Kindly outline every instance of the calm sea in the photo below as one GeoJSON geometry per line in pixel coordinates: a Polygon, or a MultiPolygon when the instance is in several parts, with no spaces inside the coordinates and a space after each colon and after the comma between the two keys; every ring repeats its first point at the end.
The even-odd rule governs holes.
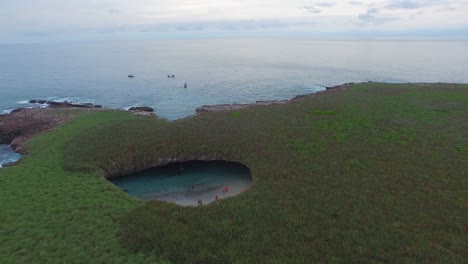
{"type": "Polygon", "coordinates": [[[0,111],[29,106],[23,102],[33,98],[90,102],[114,108],[122,108],[139,105],[152,106],[160,116],[173,120],[191,115],[196,107],[206,104],[235,103],[247,103],[259,100],[284,99],[297,95],[321,90],[325,87],[350,82],[376,81],[395,82],[451,82],[468,83],[468,38],[441,40],[344,40],[340,41],[282,40],[188,40],[94,43],[90,44],[34,44],[0,46],[0,111]],[[133,79],[126,78],[129,73],[136,75],[133,79]],[[167,78],[167,74],[174,74],[176,78],[167,78]],[[183,88],[185,82],[188,86],[187,90],[183,88]]]}

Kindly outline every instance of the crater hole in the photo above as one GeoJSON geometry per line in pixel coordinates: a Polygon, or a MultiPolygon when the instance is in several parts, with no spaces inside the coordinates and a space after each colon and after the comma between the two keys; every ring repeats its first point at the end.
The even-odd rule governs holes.
{"type": "Polygon", "coordinates": [[[252,183],[252,179],[250,171],[245,165],[236,162],[218,161],[188,161],[174,163],[149,169],[129,175],[108,179],[114,184],[126,192],[130,195],[143,200],[158,200],[170,202],[184,206],[189,206],[206,205],[225,198],[235,196],[249,189],[252,183]]]}

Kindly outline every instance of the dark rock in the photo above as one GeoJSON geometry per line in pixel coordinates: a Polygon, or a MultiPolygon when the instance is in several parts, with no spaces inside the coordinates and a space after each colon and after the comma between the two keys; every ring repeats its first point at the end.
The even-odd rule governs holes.
{"type": "Polygon", "coordinates": [[[310,94],[305,94],[303,95],[298,95],[291,99],[293,101],[309,97],[312,95],[310,94]]]}
{"type": "Polygon", "coordinates": [[[2,166],[3,168],[12,166],[17,164],[19,161],[14,161],[16,162],[10,162],[2,164],[2,166]]]}
{"type": "Polygon", "coordinates": [[[12,113],[17,113],[25,110],[25,108],[18,108],[13,110],[9,113],[11,114],[12,113]]]}
{"type": "Polygon", "coordinates": [[[133,111],[148,112],[154,112],[154,109],[150,107],[146,106],[141,106],[143,107],[133,107],[129,108],[129,111],[133,111]]]}
{"type": "Polygon", "coordinates": [[[79,104],[67,101],[60,102],[44,100],[33,99],[29,101],[29,103],[34,104],[46,104],[50,106],[52,108],[96,108],[102,108],[102,105],[95,105],[91,103],[85,103],[79,104]]]}
{"type": "Polygon", "coordinates": [[[47,100],[33,99],[28,102],[31,104],[46,104],[48,101],[47,100]]]}
{"type": "Polygon", "coordinates": [[[326,90],[332,90],[345,88],[349,86],[354,85],[354,82],[349,82],[351,83],[347,83],[340,85],[330,87],[326,87],[326,90]]]}
{"type": "Polygon", "coordinates": [[[12,140],[20,135],[21,135],[21,131],[17,130],[12,130],[2,129],[0,126],[0,144],[10,144],[12,140]]]}
{"type": "Polygon", "coordinates": [[[63,102],[47,101],[47,103],[50,107],[55,108],[60,108],[71,107],[71,106],[67,101],[63,102]]]}
{"type": "Polygon", "coordinates": [[[289,100],[268,100],[266,101],[256,101],[255,104],[259,105],[263,105],[280,104],[284,104],[289,102],[289,100]]]}

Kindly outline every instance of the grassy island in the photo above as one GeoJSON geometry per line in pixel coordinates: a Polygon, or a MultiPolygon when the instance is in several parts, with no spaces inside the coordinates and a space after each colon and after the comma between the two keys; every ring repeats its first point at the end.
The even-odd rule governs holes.
{"type": "Polygon", "coordinates": [[[362,262],[367,263],[461,263],[468,258],[468,85],[444,84],[396,84],[367,83],[354,85],[341,91],[308,98],[287,104],[250,107],[238,110],[204,114],[172,122],[150,116],[137,115],[123,111],[76,112],[77,118],[32,140],[26,146],[28,154],[16,165],[0,169],[0,258],[2,263],[307,263],[317,262],[324,263],[362,262]],[[196,159],[238,161],[249,167],[253,178],[253,188],[239,196],[218,201],[207,206],[185,207],[158,201],[145,202],[132,198],[105,179],[176,161],[196,159]]]}

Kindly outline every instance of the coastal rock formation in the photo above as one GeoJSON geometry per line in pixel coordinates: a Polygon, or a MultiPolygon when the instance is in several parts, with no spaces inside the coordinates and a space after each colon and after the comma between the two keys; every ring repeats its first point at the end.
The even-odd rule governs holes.
{"type": "MultiPolygon", "coordinates": [[[[13,149],[21,154],[25,154],[24,144],[28,141],[38,135],[49,131],[75,118],[77,114],[75,111],[71,111],[67,112],[67,110],[95,111],[106,110],[100,105],[96,105],[89,103],[79,104],[66,101],[61,102],[33,99],[28,102],[32,104],[44,104],[50,106],[47,108],[20,108],[12,111],[8,114],[0,114],[0,144],[10,144],[13,149]],[[58,107],[62,111],[57,111],[58,107]]],[[[196,109],[196,112],[200,114],[208,112],[215,112],[236,110],[248,107],[290,103],[310,97],[318,96],[343,90],[354,84],[348,82],[347,84],[331,87],[327,87],[325,91],[297,96],[289,100],[258,101],[250,104],[233,104],[205,105],[196,109]]],[[[154,115],[154,109],[146,105],[141,107],[132,107],[128,110],[137,114],[150,115],[154,115]]]]}
{"type": "Polygon", "coordinates": [[[230,104],[208,105],[204,105],[195,109],[196,112],[199,113],[209,112],[213,112],[230,111],[244,108],[249,107],[265,105],[281,104],[285,104],[289,102],[289,100],[274,100],[270,101],[257,101],[256,103],[246,104],[230,104]]]}
{"type": "Polygon", "coordinates": [[[331,93],[345,89],[353,85],[355,83],[346,83],[346,84],[330,87],[326,87],[326,91],[317,92],[303,95],[299,95],[289,100],[278,100],[262,101],[258,101],[254,103],[246,104],[230,104],[208,105],[204,105],[195,109],[196,113],[201,114],[209,112],[216,112],[229,111],[236,110],[249,107],[269,105],[282,104],[286,104],[291,103],[307,98],[331,93]]]}
{"type": "MultiPolygon", "coordinates": [[[[12,148],[23,155],[25,151],[24,147],[25,143],[35,136],[53,129],[69,121],[75,117],[77,114],[71,111],[69,113],[65,112],[57,112],[56,109],[50,108],[20,108],[13,111],[9,114],[0,115],[0,144],[10,144],[12,148]]],[[[64,110],[73,109],[82,109],[82,111],[97,111],[101,109],[99,108],[66,107],[64,110]]]]}
{"type": "Polygon", "coordinates": [[[131,107],[127,110],[132,111],[148,112],[154,112],[154,109],[150,107],[146,106],[142,106],[140,107],[131,107]]]}
{"type": "Polygon", "coordinates": [[[95,105],[91,103],[75,103],[67,101],[60,102],[54,101],[45,100],[37,99],[33,99],[28,102],[31,104],[45,104],[52,108],[102,108],[102,106],[100,105],[95,105]]]}
{"type": "Polygon", "coordinates": [[[326,87],[326,90],[334,90],[339,89],[346,88],[355,84],[354,82],[349,82],[351,83],[347,83],[340,85],[330,87],[326,87]]]}

